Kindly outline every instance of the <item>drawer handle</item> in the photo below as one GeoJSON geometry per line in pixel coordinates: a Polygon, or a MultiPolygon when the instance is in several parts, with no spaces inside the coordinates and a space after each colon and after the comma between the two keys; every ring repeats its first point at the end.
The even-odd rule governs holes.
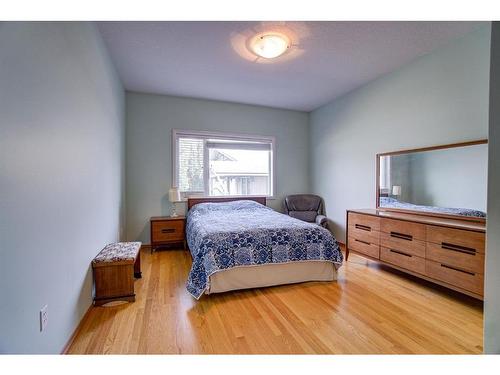
{"type": "Polygon", "coordinates": [[[390,235],[392,237],[393,237],[409,241],[411,241],[413,240],[413,236],[411,235],[404,234],[396,232],[392,232],[391,230],[390,235]]]}
{"type": "Polygon", "coordinates": [[[475,276],[475,273],[471,272],[456,268],[443,264],[439,264],[441,265],[441,267],[449,269],[460,272],[473,276],[475,276]]]}
{"type": "Polygon", "coordinates": [[[411,259],[412,255],[408,254],[405,253],[397,250],[390,249],[389,248],[390,252],[396,253],[400,255],[407,256],[405,257],[410,257],[411,259]]]}
{"type": "Polygon", "coordinates": [[[474,249],[462,246],[443,242],[441,245],[442,248],[448,250],[450,250],[467,254],[475,256],[476,254],[476,250],[474,249]]]}
{"type": "Polygon", "coordinates": [[[355,228],[366,231],[371,231],[371,227],[359,224],[355,224],[355,228]]]}
{"type": "Polygon", "coordinates": [[[162,228],[161,233],[171,233],[175,232],[175,229],[170,228],[168,229],[163,229],[162,228]]]}
{"type": "Polygon", "coordinates": [[[357,242],[358,242],[368,245],[370,245],[370,243],[368,242],[356,239],[354,240],[357,242]]]}

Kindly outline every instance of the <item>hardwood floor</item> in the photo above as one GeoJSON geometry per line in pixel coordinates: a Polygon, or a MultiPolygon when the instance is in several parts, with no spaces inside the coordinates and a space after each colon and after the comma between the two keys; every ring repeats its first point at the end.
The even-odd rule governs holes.
{"type": "Polygon", "coordinates": [[[389,354],[402,353],[482,353],[482,302],[375,264],[353,254],[340,270],[338,282],[317,282],[274,287],[205,296],[196,302],[185,290],[185,283],[191,262],[189,252],[180,250],[156,252],[152,255],[143,249],[142,256],[143,278],[136,281],[137,302],[111,307],[93,307],[82,322],[81,329],[67,352],[75,354],[92,353],[196,353],[259,354],[326,353],[389,354]]]}

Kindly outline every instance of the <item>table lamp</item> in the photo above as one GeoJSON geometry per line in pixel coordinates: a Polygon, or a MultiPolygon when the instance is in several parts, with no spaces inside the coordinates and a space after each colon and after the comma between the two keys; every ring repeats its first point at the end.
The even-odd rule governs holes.
{"type": "Polygon", "coordinates": [[[392,188],[392,194],[393,196],[397,196],[401,195],[401,186],[395,185],[392,188]]]}
{"type": "Polygon", "coordinates": [[[172,217],[177,217],[178,215],[176,211],[176,203],[181,201],[181,197],[179,189],[176,187],[171,187],[168,192],[169,200],[172,204],[171,218],[172,217]]]}

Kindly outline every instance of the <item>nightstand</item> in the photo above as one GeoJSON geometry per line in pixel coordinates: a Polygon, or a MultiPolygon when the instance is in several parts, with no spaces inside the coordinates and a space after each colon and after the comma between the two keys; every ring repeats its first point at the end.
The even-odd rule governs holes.
{"type": "Polygon", "coordinates": [[[160,217],[151,217],[150,221],[151,239],[151,252],[162,246],[177,244],[182,243],[184,249],[186,249],[185,228],[185,224],[186,220],[184,216],[171,217],[169,216],[164,216],[160,217]]]}

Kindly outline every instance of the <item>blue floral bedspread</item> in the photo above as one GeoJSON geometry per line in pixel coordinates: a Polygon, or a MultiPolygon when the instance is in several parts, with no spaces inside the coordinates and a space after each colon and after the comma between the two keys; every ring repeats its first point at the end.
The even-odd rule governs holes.
{"type": "Polygon", "coordinates": [[[418,205],[406,202],[402,202],[394,198],[390,197],[380,197],[380,207],[394,208],[414,210],[446,214],[450,214],[471,217],[475,217],[486,218],[486,213],[478,210],[463,208],[450,208],[430,206],[418,205]]]}
{"type": "Polygon", "coordinates": [[[187,241],[194,261],[187,282],[187,291],[198,300],[209,287],[209,277],[216,272],[240,266],[248,266],[272,263],[283,263],[299,261],[330,261],[338,268],[342,263],[343,257],[337,242],[329,231],[325,228],[284,215],[253,201],[242,200],[224,203],[203,203],[195,205],[188,213],[186,228],[187,241]]]}

